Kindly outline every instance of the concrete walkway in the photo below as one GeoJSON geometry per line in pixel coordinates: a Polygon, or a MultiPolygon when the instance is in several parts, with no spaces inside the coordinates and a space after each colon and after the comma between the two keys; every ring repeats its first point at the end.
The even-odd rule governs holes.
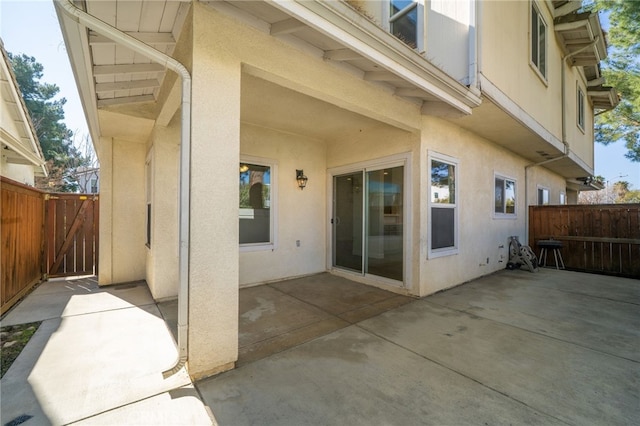
{"type": "MultiPolygon", "coordinates": [[[[506,270],[421,300],[411,300],[325,274],[240,291],[241,363],[236,370],[192,384],[184,370],[165,380],[160,373],[171,366],[177,354],[169,329],[176,318],[161,315],[144,282],[99,289],[93,279],[51,282],[40,286],[3,319],[1,326],[37,321],[44,322],[1,381],[1,424],[24,425],[59,424],[160,425],[188,424],[253,425],[379,424],[408,425],[512,424],[633,425],[640,417],[640,281],[541,268],[539,273],[506,270]]],[[[171,302],[162,309],[171,314],[171,302]]]]}
{"type": "Polygon", "coordinates": [[[636,425],[640,416],[640,281],[547,269],[535,274],[520,270],[500,272],[434,296],[412,302],[277,354],[245,365],[216,377],[199,382],[195,385],[221,425],[367,425],[374,424],[407,425],[515,424],[636,425]]]}
{"type": "Polygon", "coordinates": [[[184,369],[167,379],[163,379],[162,372],[171,367],[177,356],[176,346],[144,282],[103,288],[99,288],[93,278],[77,280],[48,282],[41,285],[2,320],[2,326],[38,321],[42,324],[0,382],[1,394],[1,424],[45,425],[49,424],[162,425],[191,424],[205,425],[213,422],[184,369]]]}

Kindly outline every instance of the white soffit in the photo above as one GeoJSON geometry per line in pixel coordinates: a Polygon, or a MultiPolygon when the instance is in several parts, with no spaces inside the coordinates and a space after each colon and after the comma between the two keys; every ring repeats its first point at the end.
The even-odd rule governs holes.
{"type": "MultiPolygon", "coordinates": [[[[397,95],[415,103],[429,105],[425,110],[433,110],[435,104],[440,103],[462,115],[466,115],[481,102],[479,93],[461,84],[427,61],[424,57],[341,1],[325,2],[307,0],[303,1],[217,1],[203,2],[225,12],[243,16],[245,20],[274,36],[290,42],[304,44],[317,51],[327,60],[359,73],[363,79],[382,85],[397,95]]],[[[157,98],[166,71],[145,57],[117,44],[103,36],[76,24],[76,29],[71,28],[70,21],[61,17],[66,43],[71,46],[70,57],[75,56],[76,79],[82,91],[86,92],[84,104],[91,127],[97,128],[97,109],[125,104],[154,102],[157,98]],[[77,41],[84,47],[79,49],[77,41]]],[[[168,0],[75,1],[77,6],[86,8],[88,13],[168,55],[172,54],[190,5],[190,1],[168,0]]]]}
{"type": "Polygon", "coordinates": [[[480,94],[453,79],[414,50],[342,1],[289,1],[271,0],[267,1],[206,1],[209,6],[238,18],[252,26],[290,43],[306,47],[308,51],[315,52],[325,60],[333,62],[360,75],[363,79],[383,85],[396,95],[410,100],[415,103],[444,103],[464,116],[481,103],[480,94]]]}

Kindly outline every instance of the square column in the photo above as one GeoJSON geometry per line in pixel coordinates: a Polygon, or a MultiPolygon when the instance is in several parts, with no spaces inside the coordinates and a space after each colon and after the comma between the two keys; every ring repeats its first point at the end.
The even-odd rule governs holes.
{"type": "Polygon", "coordinates": [[[194,34],[200,35],[193,40],[192,73],[191,201],[189,286],[189,319],[188,364],[189,374],[195,379],[211,376],[234,367],[238,356],[239,234],[238,204],[239,194],[238,174],[240,141],[240,93],[241,65],[239,60],[216,43],[216,35],[207,36],[211,31],[203,21],[199,26],[198,13],[194,15],[194,34]]]}

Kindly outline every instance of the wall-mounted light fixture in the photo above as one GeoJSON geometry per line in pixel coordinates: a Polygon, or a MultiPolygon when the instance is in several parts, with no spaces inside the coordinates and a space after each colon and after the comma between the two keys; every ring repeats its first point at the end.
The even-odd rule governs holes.
{"type": "Polygon", "coordinates": [[[305,188],[307,183],[308,179],[304,174],[303,170],[301,169],[297,169],[296,172],[296,178],[298,185],[301,190],[305,188]]]}

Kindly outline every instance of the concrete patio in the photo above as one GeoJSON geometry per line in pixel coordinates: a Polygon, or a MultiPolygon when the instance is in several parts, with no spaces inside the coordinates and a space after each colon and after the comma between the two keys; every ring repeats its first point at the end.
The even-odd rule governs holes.
{"type": "Polygon", "coordinates": [[[171,364],[177,352],[169,329],[175,327],[176,302],[155,304],[143,282],[99,289],[92,279],[51,282],[42,285],[2,319],[2,326],[42,320],[42,325],[2,380],[2,424],[23,419],[23,424],[210,424],[216,421],[221,425],[382,424],[637,424],[640,413],[640,281],[541,268],[539,273],[505,270],[419,301],[325,274],[240,290],[240,357],[237,369],[192,385],[185,371],[163,380],[161,372],[171,364]]]}
{"type": "MultiPolygon", "coordinates": [[[[519,270],[503,271],[347,326],[324,336],[196,384],[202,396],[221,425],[406,424],[523,424],[626,425],[637,424],[640,413],[640,281],[541,268],[537,274],[519,270]]],[[[310,294],[307,300],[313,302],[318,299],[310,294]]],[[[252,316],[251,310],[240,315],[252,316]]]]}

